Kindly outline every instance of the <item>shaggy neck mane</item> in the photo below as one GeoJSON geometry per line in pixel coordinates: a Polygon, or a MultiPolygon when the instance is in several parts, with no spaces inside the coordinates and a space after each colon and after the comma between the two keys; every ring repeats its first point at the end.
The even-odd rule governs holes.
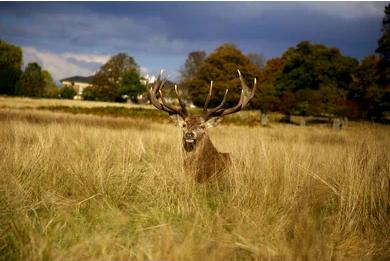
{"type": "Polygon", "coordinates": [[[190,152],[185,151],[185,155],[184,164],[187,170],[190,170],[195,176],[196,180],[201,182],[207,180],[220,174],[221,171],[225,169],[226,164],[230,163],[230,158],[228,153],[219,153],[213,144],[207,134],[196,145],[195,149],[190,152]]]}

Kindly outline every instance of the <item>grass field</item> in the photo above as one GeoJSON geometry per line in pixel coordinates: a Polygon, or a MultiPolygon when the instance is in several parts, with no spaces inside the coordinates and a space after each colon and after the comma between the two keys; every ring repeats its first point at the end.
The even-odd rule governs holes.
{"type": "MultiPolygon", "coordinates": [[[[267,127],[226,124],[210,131],[211,139],[220,151],[232,153],[233,166],[219,182],[199,184],[182,168],[181,130],[165,121],[158,122],[148,119],[75,114],[35,109],[21,109],[8,99],[0,112],[0,260],[390,260],[390,127],[368,123],[351,123],[348,129],[337,132],[323,125],[304,127],[276,124],[267,127]]],[[[68,106],[54,103],[49,106],[68,106]]],[[[41,103],[35,107],[47,105],[41,103]]]]}
{"type": "Polygon", "coordinates": [[[87,108],[100,107],[123,107],[127,108],[134,107],[144,107],[148,108],[148,106],[132,105],[124,103],[105,102],[95,101],[82,101],[78,100],[58,99],[37,98],[19,97],[14,97],[0,96],[0,108],[3,107],[21,108],[28,107],[34,108],[42,106],[62,106],[73,107],[71,106],[87,108]]]}

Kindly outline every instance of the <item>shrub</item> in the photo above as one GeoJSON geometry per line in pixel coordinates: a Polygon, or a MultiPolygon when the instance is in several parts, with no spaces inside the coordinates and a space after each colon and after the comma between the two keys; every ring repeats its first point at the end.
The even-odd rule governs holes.
{"type": "Polygon", "coordinates": [[[65,86],[61,88],[59,93],[60,93],[61,98],[68,99],[74,99],[72,98],[76,95],[76,91],[71,87],[65,86]]]}

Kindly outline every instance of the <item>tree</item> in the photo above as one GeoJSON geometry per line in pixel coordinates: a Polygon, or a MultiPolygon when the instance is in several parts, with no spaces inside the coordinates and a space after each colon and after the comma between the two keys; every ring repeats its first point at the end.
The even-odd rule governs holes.
{"type": "Polygon", "coordinates": [[[218,105],[221,101],[226,89],[230,89],[226,101],[226,106],[232,106],[236,104],[240,96],[241,90],[240,82],[238,76],[237,69],[240,69],[248,84],[252,84],[255,77],[260,78],[260,70],[236,47],[232,44],[223,44],[217,48],[214,52],[209,55],[200,66],[197,72],[189,83],[190,91],[195,105],[199,106],[203,106],[209,89],[210,81],[214,81],[213,90],[213,97],[210,102],[210,107],[218,105]]]}
{"type": "Polygon", "coordinates": [[[363,117],[372,120],[379,120],[383,118],[384,112],[390,108],[389,99],[386,95],[389,95],[389,91],[381,85],[382,70],[381,69],[381,62],[382,58],[378,56],[374,55],[370,55],[364,58],[355,74],[354,90],[354,94],[353,99],[358,103],[363,117]]]}
{"type": "Polygon", "coordinates": [[[15,94],[15,88],[16,84],[19,80],[22,72],[21,70],[22,62],[22,52],[21,48],[7,43],[7,42],[0,40],[0,94],[6,94],[11,95],[15,94]]]}
{"type": "Polygon", "coordinates": [[[93,87],[86,87],[85,89],[84,87],[83,94],[83,98],[84,100],[88,100],[93,101],[98,99],[95,96],[95,92],[93,87]]]}
{"type": "Polygon", "coordinates": [[[57,98],[59,93],[59,90],[54,81],[51,75],[47,70],[43,70],[42,73],[42,74],[44,81],[44,92],[43,96],[49,98],[57,98]]]}
{"type": "Polygon", "coordinates": [[[121,95],[128,95],[130,99],[134,102],[138,102],[137,96],[141,94],[145,93],[146,89],[145,85],[144,85],[140,82],[141,78],[138,72],[134,69],[129,69],[122,74],[121,79],[120,91],[121,95]]]}
{"type": "MultiPolygon", "coordinates": [[[[206,57],[206,52],[202,51],[194,51],[189,53],[184,65],[179,71],[180,76],[179,85],[180,83],[180,88],[184,97],[189,97],[190,95],[191,82],[196,74],[197,74],[200,67],[204,61],[206,57]]],[[[168,87],[167,90],[169,90],[168,87]]],[[[170,93],[172,92],[167,92],[170,93]]]]}
{"type": "Polygon", "coordinates": [[[264,67],[262,71],[262,75],[259,81],[259,90],[253,100],[253,106],[261,110],[261,121],[262,125],[268,125],[268,112],[278,109],[278,104],[280,103],[278,98],[275,94],[275,90],[277,82],[277,77],[284,65],[284,60],[281,58],[274,58],[269,60],[268,60],[264,67]]]}
{"type": "MultiPolygon", "coordinates": [[[[390,4],[388,4],[384,11],[385,15],[382,22],[382,30],[383,34],[378,41],[378,47],[376,52],[380,54],[380,58],[378,66],[379,72],[379,79],[378,86],[383,94],[382,95],[380,108],[378,112],[382,115],[384,111],[390,111],[390,4]]],[[[380,115],[375,115],[376,118],[380,115]]],[[[376,91],[375,94],[379,94],[376,91]]],[[[380,97],[376,97],[377,99],[380,97]]]]}
{"type": "Polygon", "coordinates": [[[67,86],[63,86],[65,87],[62,87],[59,91],[61,98],[68,99],[73,99],[73,98],[77,93],[74,89],[74,88],[67,86]]]}
{"type": "Polygon", "coordinates": [[[311,102],[309,103],[312,107],[308,109],[315,115],[320,115],[325,113],[331,120],[332,117],[341,118],[349,117],[352,118],[358,118],[358,107],[357,103],[352,100],[348,98],[348,93],[351,92],[340,88],[336,85],[321,85],[318,91],[313,92],[308,98],[311,102]]]}
{"type": "Polygon", "coordinates": [[[29,63],[26,68],[21,77],[20,82],[16,91],[18,95],[33,97],[42,97],[44,93],[45,83],[41,68],[37,63],[29,63]]]}
{"type": "Polygon", "coordinates": [[[264,67],[265,63],[265,59],[263,55],[264,54],[258,53],[249,53],[247,56],[251,63],[255,65],[260,69],[262,69],[264,67]]]}
{"type": "Polygon", "coordinates": [[[385,8],[384,12],[385,16],[382,21],[382,30],[383,34],[379,40],[378,41],[378,47],[375,51],[382,56],[386,61],[390,61],[390,4],[388,4],[385,8]]]}
{"type": "Polygon", "coordinates": [[[333,97],[318,97],[319,94],[318,89],[327,90],[322,93],[332,95],[334,94],[328,90],[339,90],[349,98],[351,94],[352,75],[359,63],[353,58],[343,56],[337,48],[329,48],[323,45],[314,45],[307,41],[303,41],[294,48],[289,48],[283,55],[285,63],[277,78],[277,86],[276,91],[283,101],[288,103],[282,105],[284,112],[288,115],[292,114],[307,115],[313,115],[321,113],[333,113],[330,111],[320,111],[319,108],[329,108],[332,106],[324,106],[323,102],[330,102],[334,101],[333,97]]]}
{"type": "Polygon", "coordinates": [[[194,51],[189,53],[184,65],[182,69],[181,67],[180,72],[181,81],[184,82],[191,81],[194,76],[198,71],[199,68],[204,61],[206,57],[206,52],[202,51],[194,51]]]}
{"type": "Polygon", "coordinates": [[[120,53],[110,58],[108,62],[101,67],[94,77],[93,82],[94,95],[97,99],[105,101],[116,101],[121,100],[121,89],[122,75],[126,72],[130,70],[135,70],[138,74],[138,66],[133,58],[124,53],[120,53]]]}

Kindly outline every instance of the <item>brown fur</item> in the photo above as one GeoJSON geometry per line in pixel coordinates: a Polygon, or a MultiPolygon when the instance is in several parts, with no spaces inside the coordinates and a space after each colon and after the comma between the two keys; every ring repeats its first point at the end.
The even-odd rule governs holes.
{"type": "Polygon", "coordinates": [[[214,108],[207,109],[212,95],[213,86],[213,82],[211,81],[209,90],[201,116],[189,116],[184,102],[180,97],[176,84],[175,87],[175,93],[181,108],[168,104],[164,98],[161,89],[166,81],[161,81],[161,74],[149,90],[150,98],[151,103],[158,109],[169,113],[170,117],[178,123],[183,129],[183,146],[186,154],[184,162],[186,169],[194,173],[197,181],[202,182],[219,176],[221,172],[227,168],[231,163],[230,154],[218,152],[210,140],[207,134],[207,129],[215,126],[222,120],[223,116],[238,112],[248,103],[250,99],[254,97],[256,86],[256,77],[254,80],[254,85],[252,91],[248,88],[239,70],[238,72],[242,90],[240,98],[235,106],[228,108],[222,108],[226,102],[227,88],[220,104],[214,108]]]}
{"type": "Polygon", "coordinates": [[[218,178],[224,170],[228,168],[231,163],[231,159],[229,153],[219,153],[212,143],[207,135],[197,146],[197,148],[192,152],[185,152],[186,154],[184,161],[184,163],[186,170],[192,173],[195,177],[198,182],[202,182],[218,178]]]}
{"type": "Polygon", "coordinates": [[[207,128],[202,126],[204,123],[200,117],[192,117],[185,120],[186,125],[183,130],[183,142],[184,148],[187,146],[184,136],[186,132],[192,132],[196,133],[196,142],[192,145],[190,145],[195,147],[190,151],[184,150],[185,155],[184,164],[186,170],[193,174],[198,182],[202,182],[218,178],[224,170],[226,170],[231,163],[231,159],[229,153],[219,153],[211,141],[207,133],[207,128]]]}

